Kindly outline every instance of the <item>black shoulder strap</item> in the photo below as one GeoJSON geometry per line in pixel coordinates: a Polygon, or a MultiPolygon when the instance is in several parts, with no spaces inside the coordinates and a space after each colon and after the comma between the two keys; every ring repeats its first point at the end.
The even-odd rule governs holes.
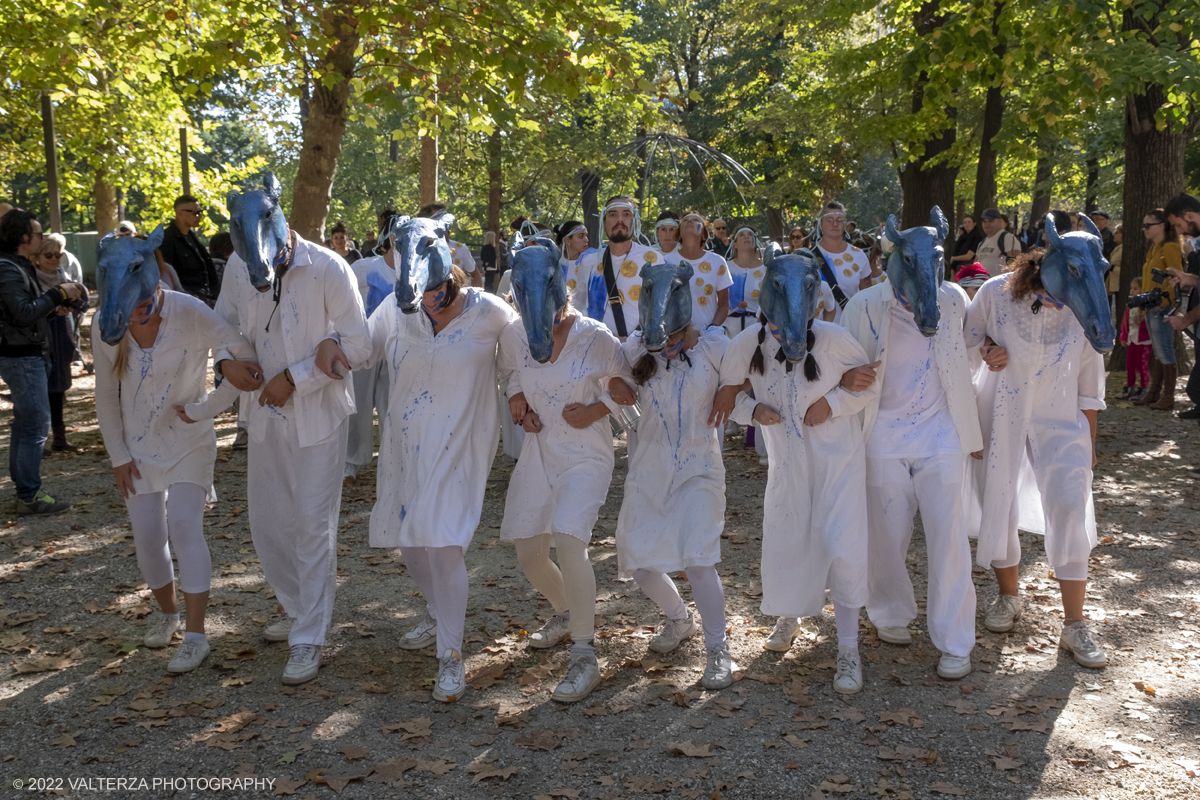
{"type": "Polygon", "coordinates": [[[821,257],[821,262],[820,267],[822,275],[826,282],[830,287],[835,300],[843,310],[847,304],[849,299],[839,285],[826,256],[823,250],[818,247],[817,250],[821,257]]]}
{"type": "Polygon", "coordinates": [[[608,301],[613,313],[615,327],[618,336],[623,339],[627,337],[628,333],[619,290],[617,286],[610,248],[605,246],[603,260],[603,271],[608,294],[608,301]]]}

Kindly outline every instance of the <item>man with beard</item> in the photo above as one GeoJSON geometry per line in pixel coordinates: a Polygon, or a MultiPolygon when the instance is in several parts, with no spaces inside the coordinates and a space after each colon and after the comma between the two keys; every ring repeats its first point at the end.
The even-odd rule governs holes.
{"type": "Polygon", "coordinates": [[[572,276],[568,276],[568,290],[573,293],[573,305],[591,318],[603,322],[622,342],[638,327],[638,300],[641,289],[641,269],[644,263],[653,263],[663,255],[634,241],[639,225],[639,213],[635,202],[631,197],[618,195],[610,198],[605,205],[602,221],[607,244],[580,260],[572,276]]]}

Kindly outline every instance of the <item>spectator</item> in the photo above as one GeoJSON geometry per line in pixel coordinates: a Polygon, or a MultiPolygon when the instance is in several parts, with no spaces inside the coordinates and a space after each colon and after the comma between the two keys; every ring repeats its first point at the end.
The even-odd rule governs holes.
{"type": "Polygon", "coordinates": [[[1174,303],[1176,290],[1171,284],[1154,281],[1152,270],[1182,269],[1182,251],[1167,223],[1167,215],[1163,209],[1154,209],[1145,215],[1142,226],[1144,236],[1150,243],[1141,275],[1144,292],[1157,288],[1162,289],[1165,295],[1159,307],[1147,309],[1147,322],[1152,342],[1154,359],[1159,364],[1158,368],[1152,363],[1151,384],[1149,393],[1135,404],[1145,405],[1157,410],[1170,410],[1174,408],[1177,371],[1174,343],[1174,329],[1166,320],[1167,311],[1174,303]]]}
{"type": "MultiPolygon", "coordinates": [[[[60,305],[47,320],[50,366],[47,377],[47,384],[52,436],[51,450],[59,452],[79,450],[67,440],[63,412],[66,393],[72,383],[71,366],[76,348],[72,325],[73,317],[71,307],[60,305]]],[[[42,239],[40,251],[32,258],[41,292],[45,293],[64,283],[71,282],[63,268],[64,254],[61,237],[47,236],[42,239]]]]}
{"type": "Polygon", "coordinates": [[[826,307],[824,317],[826,321],[840,322],[843,305],[859,291],[872,285],[871,267],[866,255],[862,251],[850,246],[845,233],[845,208],[840,202],[831,201],[824,207],[813,236],[816,247],[815,253],[824,281],[832,292],[835,301],[832,312],[826,307]]]}
{"type": "Polygon", "coordinates": [[[976,224],[975,218],[971,215],[965,215],[961,227],[963,232],[956,238],[954,251],[951,261],[951,265],[958,264],[968,265],[976,261],[976,251],[983,237],[982,231],[976,224]]]}
{"type": "Polygon", "coordinates": [[[349,264],[353,264],[356,261],[362,258],[362,254],[351,246],[345,223],[339,220],[332,229],[331,234],[331,248],[349,264]]]}
{"type": "MultiPolygon", "coordinates": [[[[1146,322],[1146,313],[1144,309],[1134,309],[1126,308],[1120,328],[1119,342],[1127,346],[1126,360],[1127,364],[1127,384],[1123,391],[1118,395],[1118,399],[1137,401],[1143,398],[1149,392],[1150,376],[1149,367],[1152,349],[1150,334],[1146,322]]],[[[1142,290],[1142,280],[1136,277],[1131,280],[1130,294],[1140,294],[1142,290]]]]}
{"type": "Polygon", "coordinates": [[[122,219],[115,230],[116,237],[135,237],[137,234],[136,228],[133,223],[122,219]]]}
{"type": "Polygon", "coordinates": [[[63,305],[68,305],[85,295],[86,290],[79,283],[65,282],[43,292],[30,259],[40,251],[43,237],[40,224],[30,213],[16,208],[0,218],[0,376],[9,387],[13,405],[9,447],[9,471],[17,493],[16,507],[18,516],[59,513],[71,506],[64,501],[57,500],[42,489],[40,466],[50,421],[47,367],[49,339],[47,318],[63,305]]]}
{"type": "MultiPolygon", "coordinates": [[[[1192,238],[1190,252],[1186,253],[1187,272],[1174,274],[1176,281],[1186,277],[1192,289],[1185,314],[1170,317],[1168,321],[1174,329],[1179,331],[1195,326],[1200,320],[1200,306],[1195,289],[1197,277],[1200,273],[1200,240],[1192,238]]],[[[1166,205],[1165,211],[1175,234],[1189,237],[1200,237],[1200,199],[1181,192],[1166,205]]],[[[1179,414],[1180,419],[1200,419],[1200,369],[1193,367],[1187,385],[1187,393],[1195,406],[1179,414]]]]}
{"type": "Polygon", "coordinates": [[[1112,232],[1113,247],[1106,257],[1110,263],[1110,267],[1105,279],[1106,290],[1115,313],[1115,304],[1120,285],[1121,259],[1123,248],[1123,226],[1117,225],[1112,232]]]}
{"type": "Polygon", "coordinates": [[[978,262],[962,267],[955,276],[954,280],[966,293],[970,299],[974,299],[975,295],[980,287],[991,277],[988,273],[978,262]]]}
{"type": "Polygon", "coordinates": [[[218,283],[223,280],[223,274],[228,260],[234,251],[231,235],[226,231],[221,231],[212,237],[209,242],[208,251],[218,275],[218,283]]]}
{"type": "Polygon", "coordinates": [[[662,253],[667,254],[674,252],[678,248],[680,241],[678,215],[672,211],[664,211],[659,214],[655,224],[655,232],[658,248],[662,253]]]}
{"type": "Polygon", "coordinates": [[[789,253],[793,253],[802,248],[810,247],[809,234],[803,227],[797,226],[790,231],[787,244],[785,251],[789,253]]]}
{"type": "Polygon", "coordinates": [[[1096,225],[1100,232],[1102,241],[1102,251],[1105,258],[1111,261],[1110,254],[1116,245],[1114,241],[1115,233],[1109,227],[1110,219],[1108,213],[1101,211],[1095,211],[1090,216],[1092,220],[1096,225]]]}
{"type": "Polygon", "coordinates": [[[493,292],[495,277],[498,271],[497,234],[493,231],[488,231],[485,236],[480,256],[485,276],[485,292],[493,292]]]}
{"type": "Polygon", "coordinates": [[[382,255],[390,246],[390,238],[389,234],[392,221],[401,214],[396,206],[390,204],[377,211],[377,225],[379,233],[372,232],[366,248],[371,255],[382,255]]]}
{"type": "Polygon", "coordinates": [[[199,203],[195,197],[184,194],[174,201],[175,220],[165,226],[163,243],[155,253],[161,260],[160,271],[164,264],[173,268],[183,291],[196,297],[213,307],[219,294],[220,285],[214,264],[194,231],[203,214],[199,203]]]}
{"type": "Polygon", "coordinates": [[[712,236],[708,243],[708,249],[723,259],[727,258],[730,252],[731,243],[728,237],[728,228],[726,220],[721,218],[717,218],[712,221],[712,236]]]}
{"type": "Polygon", "coordinates": [[[1004,219],[997,209],[989,208],[981,214],[981,225],[984,234],[975,251],[975,260],[991,275],[997,275],[1008,270],[1009,262],[1023,251],[1016,237],[1005,229],[1004,219]]]}

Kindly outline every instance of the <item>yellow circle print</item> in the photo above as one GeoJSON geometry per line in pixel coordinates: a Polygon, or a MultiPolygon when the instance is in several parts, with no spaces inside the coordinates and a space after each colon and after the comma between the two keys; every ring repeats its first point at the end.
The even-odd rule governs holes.
{"type": "Polygon", "coordinates": [[[751,292],[751,298],[754,299],[758,299],[759,297],[759,291],[760,290],[756,289],[751,292]]]}
{"type": "Polygon", "coordinates": [[[698,303],[702,306],[706,306],[708,302],[708,298],[704,296],[700,296],[698,299],[698,303]]]}
{"type": "Polygon", "coordinates": [[[632,302],[638,302],[640,295],[640,285],[634,285],[629,288],[628,293],[629,297],[632,302]]]}
{"type": "Polygon", "coordinates": [[[712,269],[712,265],[706,261],[702,261],[698,267],[699,271],[703,273],[709,273],[712,269]]]}
{"type": "Polygon", "coordinates": [[[704,289],[706,295],[712,295],[714,291],[714,288],[712,284],[706,284],[704,289]]]}
{"type": "Polygon", "coordinates": [[[651,264],[656,263],[657,259],[657,254],[652,251],[649,251],[645,253],[644,259],[647,264],[651,264]]]}
{"type": "Polygon", "coordinates": [[[572,291],[576,289],[577,284],[575,280],[573,279],[567,281],[567,288],[572,291]]]}
{"type": "Polygon", "coordinates": [[[633,260],[627,260],[622,263],[620,270],[621,275],[628,278],[633,277],[637,274],[638,270],[637,266],[633,260]]]}

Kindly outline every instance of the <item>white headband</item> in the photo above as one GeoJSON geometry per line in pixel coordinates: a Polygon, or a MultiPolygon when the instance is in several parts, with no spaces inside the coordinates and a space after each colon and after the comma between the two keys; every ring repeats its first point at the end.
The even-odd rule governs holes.
{"type": "Polygon", "coordinates": [[[667,226],[672,226],[679,227],[679,222],[672,218],[663,218],[665,219],[658,220],[655,225],[656,232],[660,227],[667,226]]]}
{"type": "Polygon", "coordinates": [[[604,216],[606,217],[609,211],[619,209],[627,209],[636,215],[639,212],[632,202],[621,200],[615,200],[604,208],[604,216]]]}
{"type": "Polygon", "coordinates": [[[564,240],[582,231],[586,231],[586,226],[581,223],[576,226],[569,231],[563,234],[562,237],[564,240]]]}

